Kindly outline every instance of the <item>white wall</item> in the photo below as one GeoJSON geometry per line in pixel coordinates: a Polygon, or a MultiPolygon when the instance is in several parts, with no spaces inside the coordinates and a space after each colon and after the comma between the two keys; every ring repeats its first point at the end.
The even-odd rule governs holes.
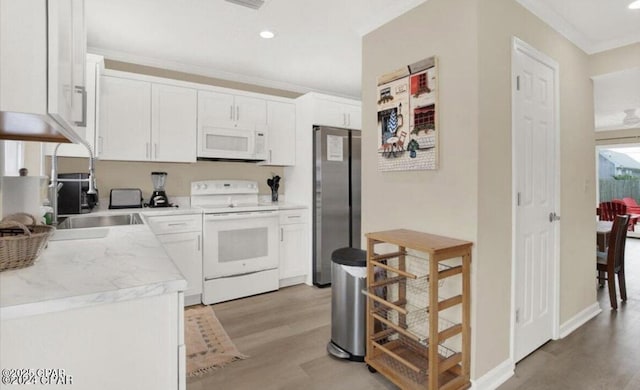
{"type": "Polygon", "coordinates": [[[595,233],[593,207],[595,174],[592,89],[587,55],[513,0],[430,0],[369,34],[363,38],[363,232],[404,227],[473,241],[472,288],[472,378],[478,378],[510,359],[511,283],[511,203],[511,38],[516,35],[560,63],[560,126],[561,224],[560,261],[561,265],[560,318],[561,325],[597,301],[593,282],[593,263],[584,259],[592,259],[595,233]],[[431,55],[439,56],[440,64],[440,138],[441,168],[436,171],[385,173],[377,171],[376,136],[370,129],[376,129],[376,78],[380,75],[431,55]]]}

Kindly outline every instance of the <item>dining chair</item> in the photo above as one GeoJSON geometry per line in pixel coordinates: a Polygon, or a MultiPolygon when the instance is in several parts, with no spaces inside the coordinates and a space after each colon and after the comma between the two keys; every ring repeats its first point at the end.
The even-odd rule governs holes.
{"type": "Polygon", "coordinates": [[[604,221],[613,221],[617,215],[622,215],[627,214],[626,206],[623,204],[615,202],[601,202],[598,207],[599,211],[599,220],[604,221]]]}
{"type": "Polygon", "coordinates": [[[614,220],[609,238],[608,248],[606,252],[597,252],[597,262],[598,280],[602,283],[605,279],[607,282],[612,309],[617,310],[618,305],[617,301],[615,285],[615,275],[618,274],[618,281],[622,302],[627,300],[625,275],[624,270],[624,255],[627,231],[627,226],[629,219],[629,215],[617,215],[614,220]]]}
{"type": "MultiPolygon", "coordinates": [[[[604,202],[600,203],[598,208],[599,210],[599,220],[604,221],[613,221],[617,215],[629,214],[626,204],[620,200],[614,200],[610,202],[604,202]]],[[[633,217],[629,221],[626,228],[630,231],[634,231],[635,224],[637,223],[637,218],[633,217]]]]}
{"type": "MultiPolygon", "coordinates": [[[[635,226],[638,222],[638,218],[637,213],[638,209],[629,207],[626,200],[613,199],[612,203],[616,204],[618,209],[623,210],[618,214],[630,214],[630,219],[628,225],[628,231],[635,231],[635,226]]],[[[623,198],[626,199],[630,199],[635,205],[635,201],[631,198],[623,198]]]]}

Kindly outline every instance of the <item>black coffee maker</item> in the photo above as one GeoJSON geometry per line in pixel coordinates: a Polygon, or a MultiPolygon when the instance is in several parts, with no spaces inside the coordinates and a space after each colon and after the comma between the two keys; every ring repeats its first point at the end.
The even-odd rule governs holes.
{"type": "Polygon", "coordinates": [[[164,188],[167,175],[167,172],[151,172],[151,178],[154,188],[154,190],[148,203],[149,207],[170,207],[171,205],[169,202],[164,188]]]}
{"type": "Polygon", "coordinates": [[[88,173],[59,173],[58,179],[73,180],[71,181],[65,181],[58,192],[58,215],[69,214],[76,214],[89,213],[98,203],[98,194],[88,194],[89,186],[88,182],[79,180],[87,180],[89,177],[88,173]]]}

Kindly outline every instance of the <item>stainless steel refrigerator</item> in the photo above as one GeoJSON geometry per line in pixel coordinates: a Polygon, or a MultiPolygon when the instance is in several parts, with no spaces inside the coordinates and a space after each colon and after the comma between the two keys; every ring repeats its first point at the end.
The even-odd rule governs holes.
{"type": "Polygon", "coordinates": [[[313,181],[314,185],[313,202],[313,283],[318,286],[328,286],[331,282],[331,255],[334,250],[345,247],[360,248],[361,232],[361,131],[319,126],[314,126],[314,145],[313,150],[314,168],[313,181]]]}

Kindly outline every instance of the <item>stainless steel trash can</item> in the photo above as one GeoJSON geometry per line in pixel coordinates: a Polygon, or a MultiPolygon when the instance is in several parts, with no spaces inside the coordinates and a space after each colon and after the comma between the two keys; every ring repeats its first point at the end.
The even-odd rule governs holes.
{"type": "Polygon", "coordinates": [[[366,287],[366,251],[354,248],[342,248],[332,252],[332,263],[331,340],[327,346],[328,353],[339,358],[362,362],[365,354],[366,318],[366,297],[362,292],[366,287]]]}

